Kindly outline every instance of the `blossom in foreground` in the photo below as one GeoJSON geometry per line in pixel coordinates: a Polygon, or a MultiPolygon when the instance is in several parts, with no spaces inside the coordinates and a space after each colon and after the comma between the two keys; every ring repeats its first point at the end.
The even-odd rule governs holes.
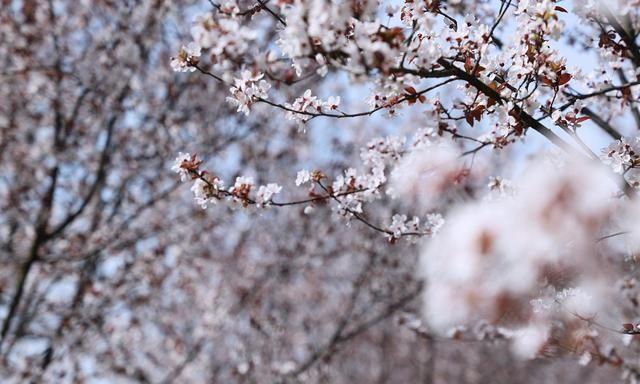
{"type": "Polygon", "coordinates": [[[462,185],[469,173],[464,163],[460,156],[461,152],[455,145],[445,142],[423,145],[415,148],[408,154],[401,159],[391,173],[389,194],[397,198],[418,199],[424,207],[432,207],[444,196],[458,188],[462,185]]]}
{"type": "MultiPolygon", "coordinates": [[[[496,321],[507,316],[512,319],[512,325],[520,330],[514,329],[514,351],[525,358],[535,356],[546,340],[553,316],[570,317],[568,311],[559,314],[535,312],[516,303],[531,301],[542,290],[558,284],[573,284],[586,292],[597,291],[600,297],[606,297],[606,287],[601,286],[593,246],[602,225],[606,223],[612,212],[612,197],[617,188],[605,170],[589,163],[570,162],[562,168],[541,162],[528,169],[526,179],[520,180],[513,195],[465,204],[450,213],[441,234],[425,245],[421,256],[422,270],[428,284],[424,297],[424,313],[429,326],[444,333],[453,326],[470,324],[483,320],[496,321]],[[553,276],[568,268],[575,272],[569,280],[555,281],[553,276]]],[[[578,303],[576,299],[597,296],[596,295],[572,295],[573,308],[586,316],[596,312],[600,304],[595,301],[578,303]]]]}

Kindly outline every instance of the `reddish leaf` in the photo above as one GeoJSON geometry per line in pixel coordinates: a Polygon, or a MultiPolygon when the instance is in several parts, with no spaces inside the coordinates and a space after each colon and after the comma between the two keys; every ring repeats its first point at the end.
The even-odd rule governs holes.
{"type": "Polygon", "coordinates": [[[553,84],[553,82],[547,77],[542,75],[541,80],[544,84],[548,86],[552,86],[553,84]]]}
{"type": "Polygon", "coordinates": [[[471,114],[477,121],[481,121],[485,108],[485,107],[481,105],[477,107],[471,112],[471,114]]]}
{"type": "Polygon", "coordinates": [[[563,73],[565,74],[561,74],[558,78],[558,85],[563,85],[567,83],[571,80],[572,77],[573,76],[567,73],[563,73]]]}
{"type": "Polygon", "coordinates": [[[465,62],[464,67],[466,72],[470,72],[473,68],[473,65],[471,61],[471,57],[469,56],[467,56],[465,60],[465,62]]]}
{"type": "Polygon", "coordinates": [[[469,112],[465,112],[465,119],[473,128],[474,124],[474,120],[473,115],[469,112]]]}

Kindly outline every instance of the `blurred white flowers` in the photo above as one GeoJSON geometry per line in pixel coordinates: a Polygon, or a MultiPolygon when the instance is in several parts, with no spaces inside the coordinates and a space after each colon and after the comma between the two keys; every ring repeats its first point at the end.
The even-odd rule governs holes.
{"type": "MultiPolygon", "coordinates": [[[[592,250],[600,229],[612,212],[612,195],[618,188],[603,168],[591,164],[575,161],[561,167],[553,167],[543,162],[536,163],[525,172],[526,176],[516,183],[518,192],[512,196],[465,204],[450,213],[441,234],[425,245],[421,256],[422,272],[428,284],[424,297],[424,314],[429,325],[442,332],[456,325],[508,317],[515,319],[525,328],[514,340],[515,353],[524,356],[534,354],[544,342],[547,332],[545,322],[528,308],[516,304],[526,302],[544,287],[558,283],[552,279],[556,271],[570,269],[577,272],[573,281],[576,285],[588,283],[592,289],[597,286],[598,267],[592,250]],[[527,321],[542,321],[541,325],[532,325],[527,321]]],[[[577,296],[576,290],[559,293],[554,299],[565,301],[577,296]]],[[[543,308],[543,302],[539,301],[538,308],[543,308]]]]}

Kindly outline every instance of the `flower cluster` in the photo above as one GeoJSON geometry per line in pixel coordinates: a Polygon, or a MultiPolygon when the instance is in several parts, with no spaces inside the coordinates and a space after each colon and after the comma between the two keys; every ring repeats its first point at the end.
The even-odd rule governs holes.
{"type": "Polygon", "coordinates": [[[172,69],[177,72],[194,72],[199,61],[199,57],[201,56],[201,47],[197,43],[193,42],[187,45],[182,47],[179,52],[177,57],[172,57],[170,63],[172,69]]]}
{"type": "Polygon", "coordinates": [[[260,208],[270,203],[273,196],[281,192],[282,187],[274,183],[270,183],[265,186],[264,185],[259,187],[256,197],[256,206],[260,208]]]}
{"type": "Polygon", "coordinates": [[[179,153],[173,164],[171,168],[172,171],[179,174],[182,182],[186,181],[193,178],[194,174],[202,163],[202,161],[198,159],[196,154],[192,154],[180,152],[179,153]]]}
{"type": "Polygon", "coordinates": [[[392,222],[387,229],[389,231],[387,235],[390,242],[393,242],[403,236],[409,235],[414,236],[433,236],[437,234],[440,229],[444,224],[444,218],[439,214],[428,214],[425,221],[421,226],[420,217],[415,216],[410,220],[408,220],[406,215],[397,214],[392,216],[392,222]]]}
{"type": "Polygon", "coordinates": [[[608,165],[617,173],[622,174],[630,168],[637,167],[640,163],[640,137],[629,139],[624,137],[611,143],[608,147],[603,149],[600,157],[604,163],[608,165]]]}
{"type": "Polygon", "coordinates": [[[240,58],[249,51],[251,45],[257,37],[257,33],[252,29],[244,25],[237,16],[239,9],[235,1],[224,0],[220,5],[220,11],[214,14],[210,12],[197,16],[194,25],[191,29],[191,34],[194,41],[209,53],[211,61],[217,69],[226,70],[234,68],[234,62],[240,58]]]}
{"type": "Polygon", "coordinates": [[[175,160],[171,169],[180,175],[182,182],[192,178],[193,182],[191,190],[194,195],[195,202],[205,210],[209,204],[216,204],[220,199],[228,198],[234,203],[239,204],[244,207],[253,206],[260,208],[264,208],[273,203],[272,197],[281,192],[282,187],[274,183],[259,186],[255,195],[251,193],[255,188],[254,178],[245,176],[238,176],[233,184],[229,189],[225,189],[225,184],[224,180],[205,171],[199,169],[202,161],[197,159],[196,155],[181,153],[175,160]]]}
{"type": "Polygon", "coordinates": [[[222,190],[224,190],[224,183],[219,178],[206,174],[194,180],[191,190],[194,195],[194,201],[204,209],[206,209],[209,204],[214,204],[223,197],[222,190]]]}
{"type": "Polygon", "coordinates": [[[327,112],[336,110],[340,103],[340,96],[330,96],[325,102],[312,94],[311,90],[307,89],[303,95],[295,99],[294,104],[284,104],[287,111],[286,117],[290,120],[297,121],[303,127],[306,122],[312,117],[323,112],[327,112]]]}
{"type": "Polygon", "coordinates": [[[240,78],[234,78],[234,85],[229,89],[233,97],[227,97],[227,101],[234,106],[237,107],[237,111],[248,115],[251,107],[255,102],[261,99],[267,99],[267,93],[271,86],[266,80],[263,80],[264,75],[260,73],[254,75],[249,71],[243,71],[240,78]]]}

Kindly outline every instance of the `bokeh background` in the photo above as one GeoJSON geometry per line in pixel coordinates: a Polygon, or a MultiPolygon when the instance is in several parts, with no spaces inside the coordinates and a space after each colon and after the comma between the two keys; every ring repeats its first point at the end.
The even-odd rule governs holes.
{"type": "MultiPolygon", "coordinates": [[[[204,166],[229,180],[240,174],[254,176],[257,183],[276,182],[288,188],[284,197],[305,197],[305,191],[293,188],[296,172],[305,167],[336,175],[358,160],[361,147],[373,138],[390,134],[410,134],[430,117],[419,112],[407,112],[392,120],[382,115],[343,121],[313,120],[303,133],[280,113],[261,106],[245,118],[225,102],[229,89],[201,75],[172,72],[168,61],[188,40],[195,14],[214,9],[209,2],[174,0],[0,0],[0,322],[0,381],[7,383],[272,383],[284,381],[283,374],[297,373],[296,381],[315,383],[603,383],[619,376],[607,368],[577,366],[574,357],[559,354],[530,361],[515,360],[501,342],[439,340],[420,334],[412,325],[419,316],[421,282],[415,275],[418,244],[390,243],[358,222],[347,225],[322,204],[306,215],[302,206],[256,212],[233,210],[221,203],[203,211],[169,167],[179,151],[196,153],[205,160],[204,166]]],[[[344,75],[330,73],[325,79],[312,78],[277,92],[289,99],[312,86],[318,95],[341,95],[346,108],[361,109],[369,84],[351,84],[344,75]]],[[[570,61],[587,71],[593,69],[598,61],[570,41],[561,41],[570,61]]],[[[255,48],[266,52],[275,21],[260,13],[253,20],[265,37],[255,48]]],[[[523,157],[547,145],[533,134],[510,150],[523,157]]],[[[376,219],[390,217],[400,203],[389,198],[372,214],[376,219]]],[[[593,127],[584,138],[595,147],[605,142],[605,136],[593,127]]],[[[495,1],[479,1],[477,7],[496,7],[495,1]]]]}

